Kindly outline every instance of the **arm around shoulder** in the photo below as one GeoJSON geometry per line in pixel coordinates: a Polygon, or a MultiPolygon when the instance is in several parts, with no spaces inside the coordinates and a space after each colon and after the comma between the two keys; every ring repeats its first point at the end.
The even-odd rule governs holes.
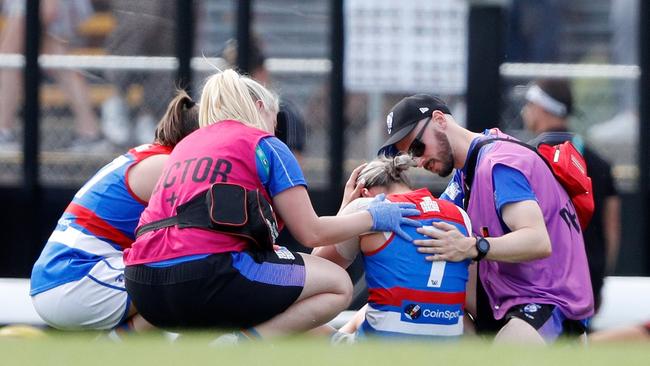
{"type": "MultiPolygon", "coordinates": [[[[360,236],[355,236],[335,245],[316,247],[311,254],[331,261],[337,264],[343,268],[347,268],[354,260],[360,251],[360,236]]],[[[359,198],[354,200],[341,209],[337,215],[338,216],[343,216],[352,214],[366,209],[370,199],[364,198],[359,198]]]]}
{"type": "Polygon", "coordinates": [[[305,186],[295,186],[276,195],[273,199],[275,209],[284,222],[291,233],[301,244],[313,248],[318,246],[335,244],[354,237],[371,229],[373,222],[369,211],[363,211],[344,216],[325,216],[319,217],[314,211],[305,186]]]}

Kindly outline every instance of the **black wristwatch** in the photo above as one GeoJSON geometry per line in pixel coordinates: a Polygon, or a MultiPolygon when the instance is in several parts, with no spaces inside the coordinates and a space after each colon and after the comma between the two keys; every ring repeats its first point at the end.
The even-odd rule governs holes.
{"type": "Polygon", "coordinates": [[[477,261],[479,261],[483,259],[488,253],[490,249],[490,244],[486,238],[478,236],[476,238],[475,246],[478,252],[477,256],[472,260],[479,262],[477,261]]]}

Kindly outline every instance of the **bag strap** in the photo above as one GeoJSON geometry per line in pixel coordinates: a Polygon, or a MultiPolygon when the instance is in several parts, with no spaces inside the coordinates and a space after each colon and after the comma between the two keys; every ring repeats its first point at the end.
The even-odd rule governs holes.
{"type": "Polygon", "coordinates": [[[140,227],[136,230],[136,238],[147,232],[156,230],[167,227],[176,226],[180,228],[194,226],[189,222],[201,222],[207,224],[209,223],[209,217],[205,217],[204,213],[206,197],[210,189],[201,192],[187,202],[181,205],[176,208],[176,215],[163,219],[151,222],[140,227]]]}
{"type": "Polygon", "coordinates": [[[546,159],[539,153],[535,147],[517,140],[505,138],[496,137],[492,138],[484,139],[476,143],[467,159],[465,177],[464,181],[465,187],[465,193],[464,208],[467,209],[469,204],[469,200],[471,193],[471,188],[477,163],[478,156],[482,147],[497,141],[504,141],[516,144],[525,147],[534,152],[543,160],[552,172],[553,172],[552,168],[546,159]]]}
{"type": "Polygon", "coordinates": [[[138,228],[136,232],[136,238],[139,237],[145,233],[151,231],[163,228],[177,225],[179,221],[178,219],[178,215],[174,215],[174,216],[164,219],[152,222],[144,225],[138,228]]]}

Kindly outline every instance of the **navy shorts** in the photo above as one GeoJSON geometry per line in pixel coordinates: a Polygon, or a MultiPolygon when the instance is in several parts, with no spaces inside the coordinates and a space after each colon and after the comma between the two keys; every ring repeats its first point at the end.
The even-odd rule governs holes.
{"type": "Polygon", "coordinates": [[[148,321],[157,327],[166,329],[183,328],[247,328],[262,323],[283,312],[296,301],[302,291],[305,281],[305,270],[303,258],[299,254],[283,248],[278,251],[254,252],[231,252],[214,254],[207,257],[166,267],[154,267],[143,265],[127,266],[125,270],[126,288],[138,312],[148,321]]]}

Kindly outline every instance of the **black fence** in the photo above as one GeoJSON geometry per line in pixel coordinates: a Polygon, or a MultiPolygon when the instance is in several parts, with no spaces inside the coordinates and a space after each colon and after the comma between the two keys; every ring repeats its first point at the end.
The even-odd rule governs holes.
{"type": "MultiPolygon", "coordinates": [[[[39,0],[27,0],[24,78],[24,139],[22,155],[23,180],[15,185],[0,186],[0,201],[2,205],[0,220],[4,224],[2,244],[0,248],[0,277],[29,277],[32,265],[54,227],[58,218],[72,198],[79,186],[54,187],[43,184],[39,170],[40,140],[39,89],[42,79],[38,62],[41,31],[39,17],[39,0]]],[[[470,8],[468,34],[469,38],[468,81],[466,96],[468,127],[473,130],[479,130],[493,126],[501,111],[501,93],[494,91],[501,84],[498,68],[502,64],[504,9],[490,1],[483,2],[473,1],[470,8]]],[[[650,227],[648,223],[650,203],[650,123],[646,123],[650,114],[650,73],[642,73],[639,83],[639,126],[639,176],[637,192],[623,194],[622,247],[618,267],[618,274],[636,275],[650,274],[650,227]]],[[[338,208],[337,198],[341,195],[345,173],[345,130],[347,126],[343,111],[346,101],[346,92],[344,86],[344,0],[329,0],[329,57],[331,64],[329,79],[329,135],[327,185],[309,192],[318,214],[334,214],[338,208]]],[[[177,84],[190,89],[193,77],[191,63],[196,17],[190,0],[177,0],[175,56],[179,64],[176,73],[177,84]]],[[[255,22],[252,12],[252,0],[238,0],[235,32],[240,46],[239,68],[249,70],[247,55],[251,44],[251,27],[255,22]]],[[[650,48],[648,42],[650,22],[641,21],[640,70],[650,70],[650,48]]],[[[641,20],[650,18],[650,5],[642,0],[639,15],[641,20]]]]}

